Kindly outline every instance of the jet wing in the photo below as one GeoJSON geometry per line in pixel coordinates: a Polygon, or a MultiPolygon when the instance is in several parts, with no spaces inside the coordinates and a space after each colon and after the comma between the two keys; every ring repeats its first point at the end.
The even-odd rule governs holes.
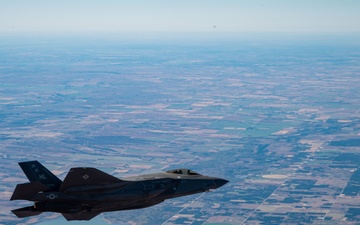
{"type": "Polygon", "coordinates": [[[84,167],[80,168],[72,168],[67,175],[64,180],[59,189],[59,191],[63,191],[68,188],[71,187],[82,186],[103,185],[114,183],[124,182],[124,181],[104,172],[101,171],[95,168],[91,168],[84,167]]]}
{"type": "Polygon", "coordinates": [[[78,220],[88,220],[86,221],[90,220],[100,214],[101,213],[95,213],[88,212],[86,213],[76,213],[70,214],[62,213],[62,214],[65,218],[67,221],[78,220]]]}

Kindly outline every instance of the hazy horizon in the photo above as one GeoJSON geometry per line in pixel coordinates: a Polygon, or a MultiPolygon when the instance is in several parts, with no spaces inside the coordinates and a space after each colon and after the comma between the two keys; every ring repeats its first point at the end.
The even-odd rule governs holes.
{"type": "Polygon", "coordinates": [[[0,32],[33,31],[56,31],[71,32],[76,31],[83,32],[87,31],[116,32],[150,31],[201,32],[319,32],[360,32],[359,20],[360,22],[360,2],[353,0],[338,1],[334,0],[322,0],[314,1],[306,0],[301,2],[277,0],[272,1],[254,0],[241,0],[207,1],[203,0],[195,1],[186,0],[182,1],[164,1],[160,0],[150,1],[139,0],[131,1],[115,0],[95,1],[48,1],[36,0],[32,1],[17,0],[1,2],[0,15],[0,32]]]}

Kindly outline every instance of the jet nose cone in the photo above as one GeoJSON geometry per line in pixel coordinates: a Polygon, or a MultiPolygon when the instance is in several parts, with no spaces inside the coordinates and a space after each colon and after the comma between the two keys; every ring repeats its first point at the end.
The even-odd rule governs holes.
{"type": "Polygon", "coordinates": [[[217,188],[218,188],[224,185],[230,181],[223,179],[218,178],[220,179],[216,179],[215,181],[217,188]]]}

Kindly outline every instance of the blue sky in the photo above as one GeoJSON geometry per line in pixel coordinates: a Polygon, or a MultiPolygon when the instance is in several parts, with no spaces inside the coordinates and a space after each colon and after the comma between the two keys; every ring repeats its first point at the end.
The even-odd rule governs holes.
{"type": "Polygon", "coordinates": [[[360,0],[304,0],[298,1],[290,0],[154,0],[43,0],[0,0],[0,32],[15,31],[121,31],[171,31],[200,32],[204,31],[215,32],[360,32],[360,0]]]}

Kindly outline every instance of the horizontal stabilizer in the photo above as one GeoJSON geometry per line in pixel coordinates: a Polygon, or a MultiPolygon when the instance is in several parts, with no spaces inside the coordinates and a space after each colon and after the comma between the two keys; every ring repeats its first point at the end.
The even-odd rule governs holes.
{"type": "Polygon", "coordinates": [[[80,186],[97,185],[104,185],[112,183],[122,182],[123,181],[113,176],[94,168],[89,168],[83,167],[85,168],[72,168],[67,175],[64,180],[59,189],[60,191],[64,191],[66,189],[70,187],[80,186]]]}
{"type": "Polygon", "coordinates": [[[34,216],[38,215],[42,213],[42,211],[36,211],[33,206],[28,206],[30,207],[26,207],[13,210],[12,211],[18,218],[22,218],[27,217],[34,216]]]}
{"type": "Polygon", "coordinates": [[[90,220],[100,214],[98,213],[94,213],[88,212],[86,213],[78,213],[70,214],[62,213],[62,214],[65,218],[67,221],[78,220],[86,220],[86,221],[90,220]]]}
{"type": "Polygon", "coordinates": [[[10,200],[30,200],[33,195],[41,191],[45,191],[49,189],[49,187],[39,182],[31,182],[33,183],[29,183],[19,184],[17,185],[12,196],[10,200]]]}

